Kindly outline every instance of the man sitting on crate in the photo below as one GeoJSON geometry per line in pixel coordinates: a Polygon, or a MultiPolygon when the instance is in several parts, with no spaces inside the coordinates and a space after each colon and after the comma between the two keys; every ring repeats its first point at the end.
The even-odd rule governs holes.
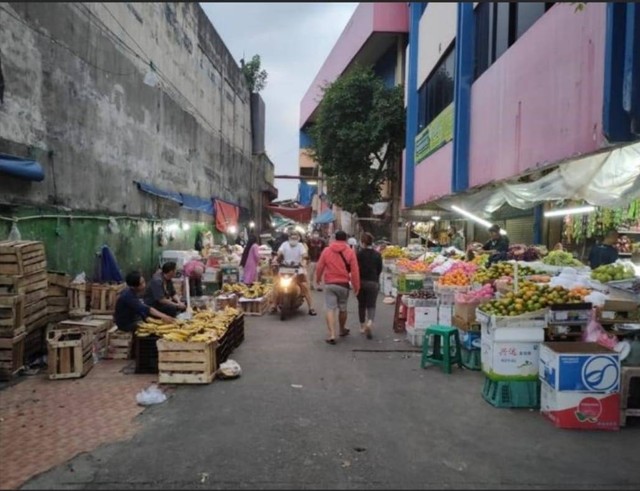
{"type": "Polygon", "coordinates": [[[176,317],[179,312],[186,310],[186,305],[179,301],[172,281],[176,274],[176,262],[170,261],[163,264],[161,270],[155,273],[147,286],[144,297],[145,304],[159,311],[172,317],[176,317]]]}
{"type": "Polygon", "coordinates": [[[144,304],[139,296],[144,292],[146,285],[144,277],[137,271],[133,271],[128,274],[125,280],[128,287],[120,293],[116,302],[114,314],[114,322],[120,331],[129,332],[135,331],[138,323],[145,320],[150,316],[158,318],[168,323],[175,323],[175,319],[155,309],[144,304]]]}

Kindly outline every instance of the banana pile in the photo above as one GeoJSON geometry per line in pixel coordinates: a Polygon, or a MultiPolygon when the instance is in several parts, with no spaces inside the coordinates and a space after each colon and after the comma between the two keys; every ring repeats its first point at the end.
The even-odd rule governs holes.
{"type": "Polygon", "coordinates": [[[216,312],[208,311],[202,311],[195,314],[190,321],[179,321],[174,324],[166,324],[161,320],[153,318],[148,318],[147,322],[141,323],[136,331],[136,337],[146,337],[152,335],[156,335],[167,341],[182,342],[204,342],[215,341],[222,337],[232,322],[242,312],[238,309],[227,306],[223,311],[216,312]]]}
{"type": "Polygon", "coordinates": [[[235,293],[242,297],[249,299],[253,299],[260,298],[269,294],[272,289],[272,285],[264,284],[256,282],[250,286],[240,283],[231,284],[225,283],[222,287],[222,289],[216,292],[214,295],[235,293]]]}

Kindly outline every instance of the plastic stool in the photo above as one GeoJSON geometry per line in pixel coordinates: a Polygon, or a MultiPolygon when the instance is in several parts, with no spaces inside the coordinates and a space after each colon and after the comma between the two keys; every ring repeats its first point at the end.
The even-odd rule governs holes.
{"type": "Polygon", "coordinates": [[[458,330],[453,327],[435,325],[427,328],[423,342],[421,364],[421,368],[426,368],[426,364],[436,364],[441,366],[444,372],[450,374],[452,365],[455,363],[462,369],[461,347],[458,330]],[[451,338],[453,337],[455,345],[455,354],[451,356],[451,338]],[[428,342],[433,335],[433,343],[428,342]],[[428,351],[431,345],[433,349],[431,353],[428,351]]]}
{"type": "Polygon", "coordinates": [[[640,367],[627,367],[623,366],[621,374],[621,397],[620,420],[620,426],[625,426],[628,417],[640,417],[640,407],[629,407],[629,402],[632,398],[632,388],[631,390],[632,380],[640,378],[640,367]]]}

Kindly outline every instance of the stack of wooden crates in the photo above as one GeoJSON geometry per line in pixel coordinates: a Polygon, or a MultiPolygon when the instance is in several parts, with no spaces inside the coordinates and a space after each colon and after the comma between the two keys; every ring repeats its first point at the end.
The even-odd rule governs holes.
{"type": "MultiPolygon", "coordinates": [[[[23,345],[19,350],[17,346],[12,347],[13,359],[20,354],[21,360],[12,359],[12,367],[22,366],[25,356],[25,345],[29,346],[33,340],[36,347],[42,351],[44,338],[44,329],[49,320],[47,306],[48,286],[47,267],[44,244],[37,241],[2,241],[0,245],[0,294],[11,296],[22,296],[22,320],[25,331],[21,341],[23,345]]],[[[14,339],[20,339],[19,335],[14,339]]]]}

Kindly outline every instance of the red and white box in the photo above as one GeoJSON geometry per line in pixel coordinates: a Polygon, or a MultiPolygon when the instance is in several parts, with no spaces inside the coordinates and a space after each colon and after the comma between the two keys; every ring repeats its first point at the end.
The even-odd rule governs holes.
{"type": "Polygon", "coordinates": [[[557,391],[543,381],[541,385],[541,394],[540,409],[542,414],[550,420],[559,428],[593,430],[607,430],[614,431],[620,429],[620,393],[590,393],[557,391]]]}

